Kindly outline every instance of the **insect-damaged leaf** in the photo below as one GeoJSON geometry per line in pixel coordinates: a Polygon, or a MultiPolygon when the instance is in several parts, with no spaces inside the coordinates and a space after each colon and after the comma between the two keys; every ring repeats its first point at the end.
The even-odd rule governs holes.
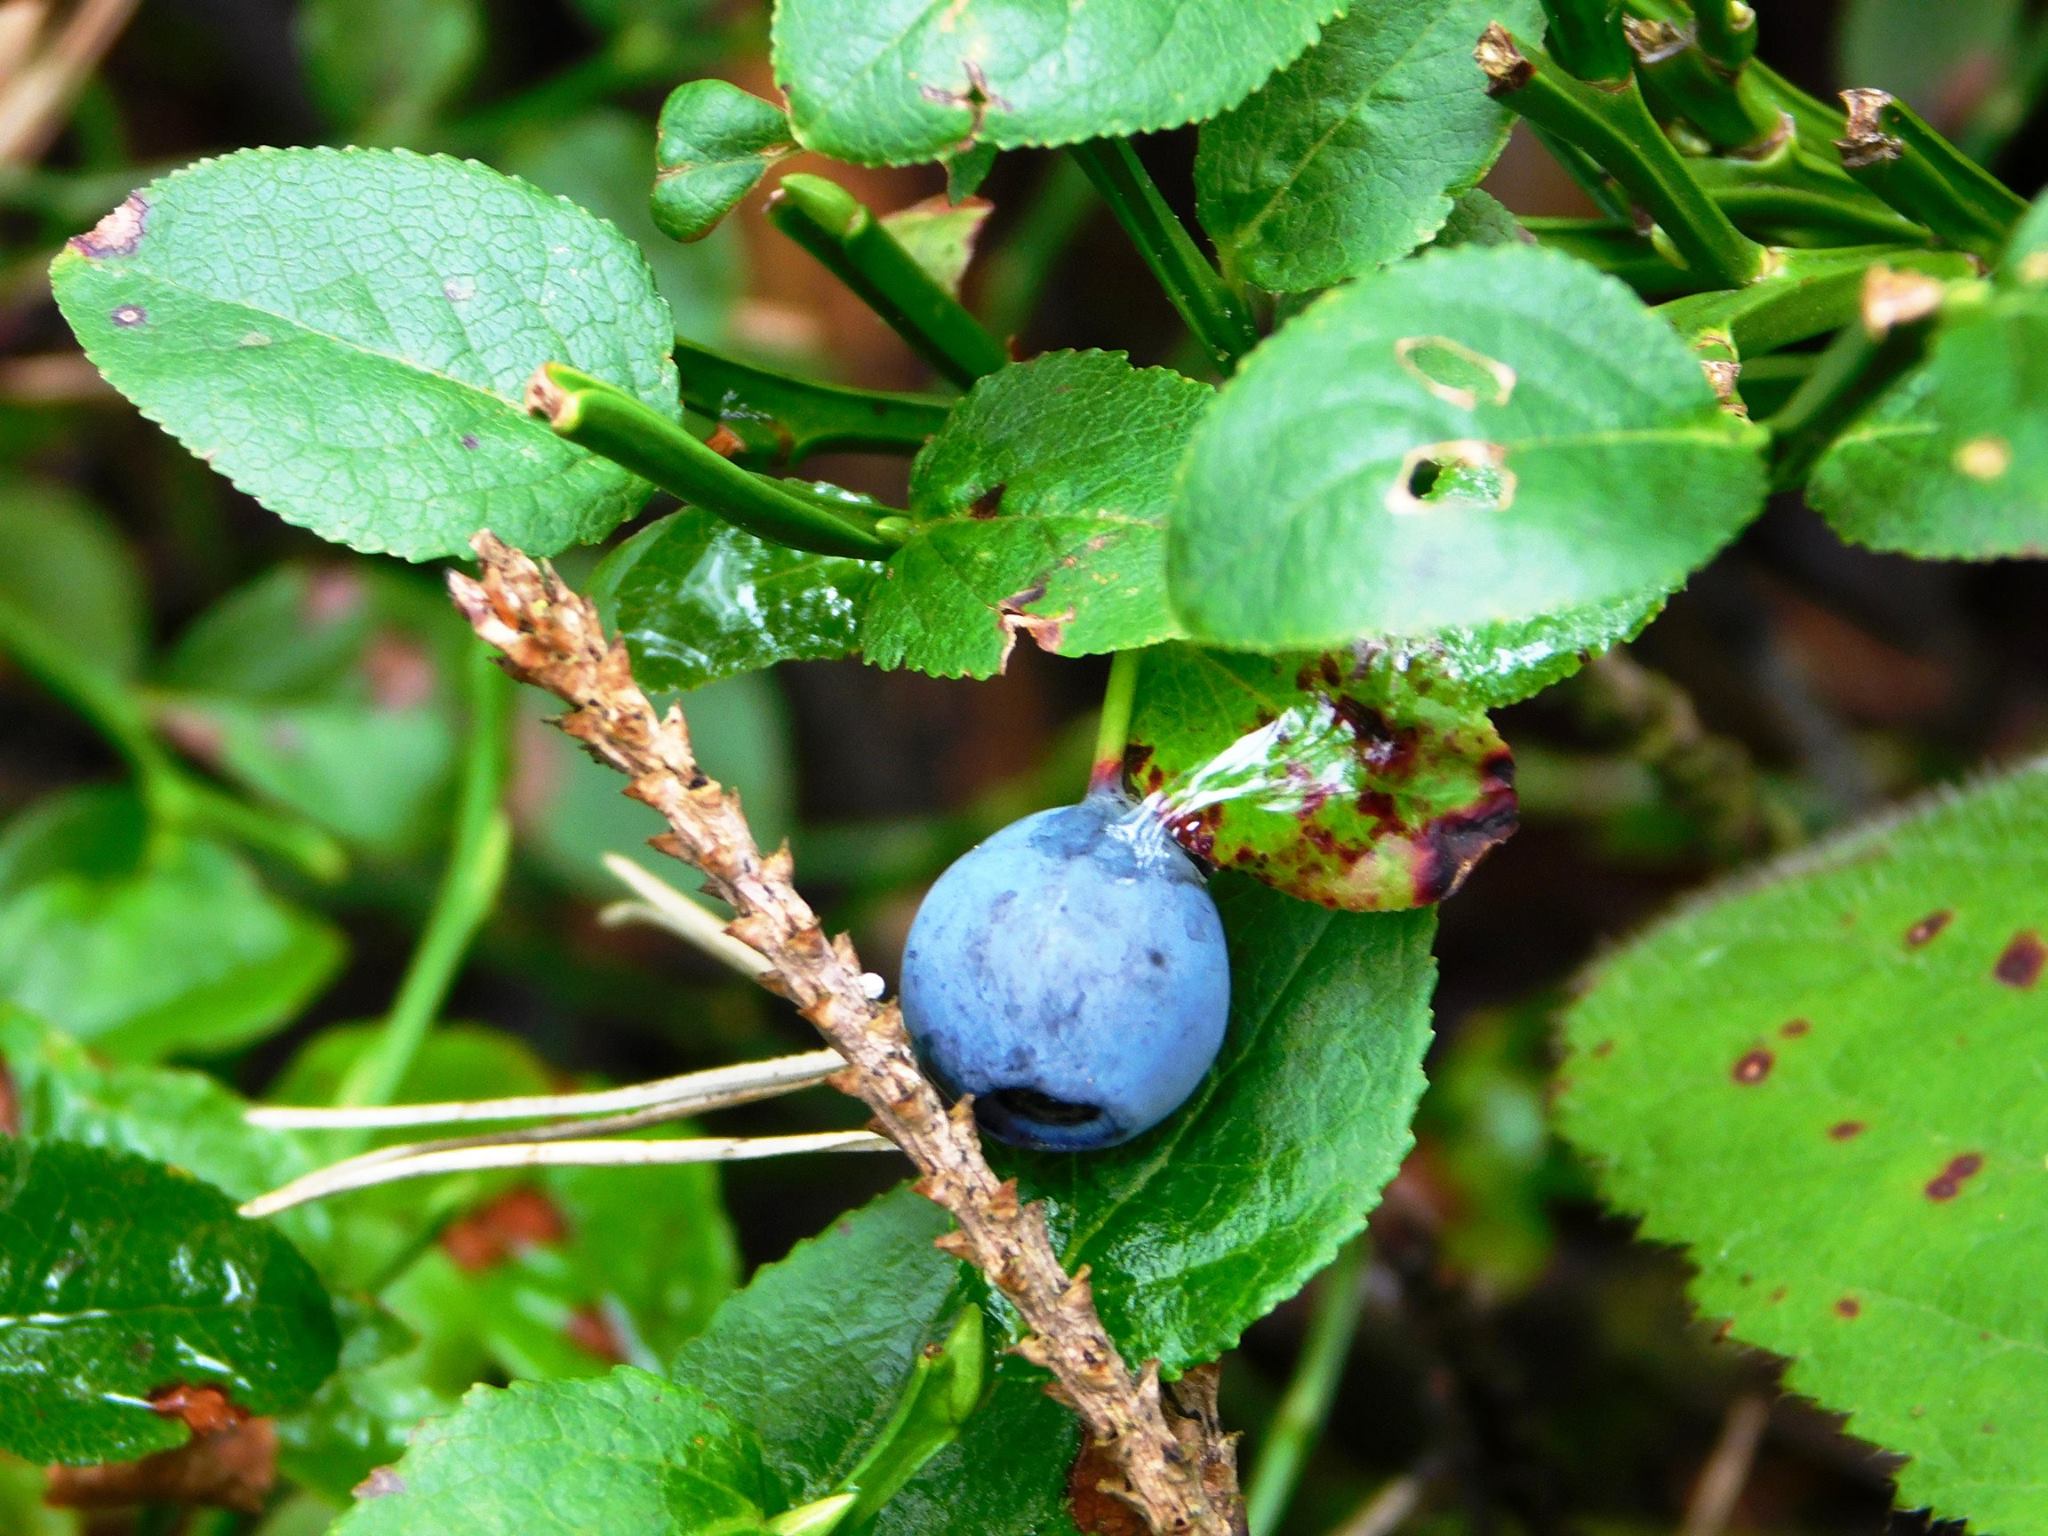
{"type": "Polygon", "coordinates": [[[1480,857],[1514,830],[1517,812],[1511,755],[1483,711],[1439,699],[1375,656],[1266,657],[1173,645],[1151,652],[1144,661],[1131,736],[1131,765],[1138,788],[1157,796],[1177,838],[1204,859],[1245,872],[1294,896],[1352,910],[1391,910],[1434,903],[1451,894],[1480,857]]]}
{"type": "Polygon", "coordinates": [[[1030,5],[974,0],[778,0],[774,17],[775,77],[786,91],[797,137],[806,146],[854,163],[905,163],[959,154],[964,144],[984,142],[1008,149],[1146,132],[1200,120],[1231,106],[1309,45],[1322,22],[1344,8],[1340,0],[1090,0],[1090,4],[1030,5]]]}
{"type": "Polygon", "coordinates": [[[538,556],[603,536],[642,504],[647,487],[627,472],[568,444],[518,409],[527,379],[542,362],[560,361],[616,383],[661,412],[678,415],[671,318],[640,252],[614,228],[564,201],[474,163],[393,151],[264,148],[200,162],[143,188],[57,257],[51,273],[58,302],[91,359],[144,412],[282,518],[356,549],[420,559],[466,553],[469,538],[484,526],[538,556]]]}
{"type": "Polygon", "coordinates": [[[1926,558],[2048,557],[2048,422],[2039,406],[2048,386],[2048,204],[2039,204],[2018,229],[1998,276],[1948,304],[1928,357],[1837,438],[1814,469],[1808,497],[1844,540],[1926,558]]]}
{"type": "MultiPolygon", "coordinates": [[[[1203,417],[1191,443],[1170,524],[1169,581],[1176,612],[1194,638],[1273,653],[1379,641],[1407,647],[1459,630],[1537,629],[1550,615],[1609,616],[1620,627],[1673,590],[1760,509],[1765,484],[1757,431],[1723,413],[1689,350],[1618,281],[1554,253],[1510,246],[1454,249],[1388,268],[1324,297],[1256,349],[1203,417]]],[[[1609,643],[1620,628],[1578,636],[1580,645],[1609,643]]]]}
{"type": "Polygon", "coordinates": [[[1177,633],[1165,601],[1164,528],[1173,475],[1195,422],[1213,397],[1207,388],[1167,369],[1133,369],[1119,353],[1062,351],[1005,369],[979,382],[917,458],[912,477],[913,533],[877,583],[861,626],[861,647],[871,662],[947,675],[985,676],[999,670],[1020,636],[1058,655],[1085,655],[1148,644],[1177,633]]]}
{"type": "Polygon", "coordinates": [[[1560,1104],[1565,1131],[1598,1163],[1605,1194],[1655,1239],[1687,1245],[1698,1272],[1691,1289],[1704,1314],[1729,1320],[1737,1338],[1790,1357],[1787,1387],[1847,1416],[1850,1430],[1908,1458],[1899,1473],[1900,1503],[2011,1536],[2048,1532],[2040,1481],[2048,1456],[2048,1314],[2039,1303],[2048,1239],[2039,1216],[2048,1107],[2039,1088],[2043,1018],[2048,1016],[2048,764],[2041,763],[1853,832],[1676,917],[1602,965],[1566,1026],[1571,1049],[1560,1104]]]}
{"type": "Polygon", "coordinates": [[[244,1413],[271,1413],[305,1398],[335,1366],[339,1339],[328,1299],[313,1271],[279,1232],[239,1216],[231,1199],[217,1189],[134,1153],[67,1142],[0,1139],[0,1387],[0,1447],[40,1462],[84,1463],[128,1459],[184,1443],[186,1427],[222,1426],[244,1413]]]}

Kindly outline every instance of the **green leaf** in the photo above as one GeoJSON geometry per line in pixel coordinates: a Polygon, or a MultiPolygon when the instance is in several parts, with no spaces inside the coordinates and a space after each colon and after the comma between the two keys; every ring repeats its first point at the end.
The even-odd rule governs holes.
{"type": "Polygon", "coordinates": [[[306,1397],[335,1365],[338,1341],[329,1301],[312,1271],[277,1231],[237,1216],[233,1202],[218,1190],[139,1155],[67,1142],[0,1139],[0,1426],[0,1447],[31,1459],[76,1464],[129,1459],[184,1443],[186,1435],[174,1414],[151,1405],[178,1386],[215,1388],[250,1414],[272,1413],[306,1397]]]}
{"type": "Polygon", "coordinates": [[[1551,252],[1512,246],[1453,250],[1382,270],[1320,300],[1254,352],[1195,430],[1170,527],[1169,578],[1173,599],[1192,636],[1229,647],[1273,651],[1336,648],[1361,639],[1416,644],[1461,628],[1486,634],[1572,608],[1638,614],[1685,581],[1759,510],[1765,486],[1756,430],[1724,413],[1687,348],[1617,281],[1551,252]]]}
{"type": "Polygon", "coordinates": [[[1325,287],[1403,257],[1438,234],[1453,210],[1453,199],[1472,189],[1503,148],[1512,116],[1486,93],[1484,76],[1473,59],[1473,42],[1492,20],[1526,35],[1541,29],[1542,13],[1535,0],[1379,0],[1331,23],[1313,48],[1239,106],[1202,130],[1195,170],[1200,216],[1229,269],[1265,288],[1293,292],[1325,287]]]}
{"type": "Polygon", "coordinates": [[[258,795],[363,846],[391,855],[417,851],[436,833],[451,787],[462,701],[457,678],[470,636],[439,594],[403,575],[358,567],[276,567],[197,618],[164,662],[165,686],[151,695],[156,725],[186,753],[258,795]]]}
{"type": "Polygon", "coordinates": [[[1419,641],[1359,647],[1354,654],[1372,657],[1374,664],[1406,677],[1441,701],[1475,709],[1500,707],[1528,698],[1577,672],[1590,655],[1635,638],[1664,609],[1664,595],[1654,594],[1618,602],[1557,610],[1531,620],[1475,627],[1452,627],[1419,641]]]}
{"type": "Polygon", "coordinates": [[[1233,998],[1229,1032],[1215,1068],[1186,1106],[1163,1126],[1124,1146],[1082,1157],[1013,1154],[1003,1160],[1030,1196],[1048,1199],[1053,1232],[1069,1267],[1088,1263],[1103,1320],[1129,1359],[1158,1358],[1170,1377],[1221,1354],[1254,1321],[1297,1292],[1362,1225],[1411,1144],[1410,1124],[1425,1084],[1420,1065],[1430,1037],[1432,913],[1331,913],[1225,874],[1213,884],[1229,941],[1233,998]]]}
{"type": "Polygon", "coordinates": [[[648,202],[648,178],[654,168],[647,149],[645,118],[622,110],[600,109],[563,120],[530,124],[506,143],[505,169],[606,219],[640,246],[672,315],[675,335],[707,343],[723,343],[731,328],[732,312],[744,288],[745,254],[738,230],[725,231],[686,248],[665,237],[648,202]]]}
{"type": "Polygon", "coordinates": [[[518,408],[528,376],[544,361],[561,361],[611,381],[667,414],[678,412],[670,320],[639,251],[608,225],[557,199],[473,163],[390,150],[250,150],[198,163],[142,189],[59,255],[51,270],[57,300],[89,356],[114,385],[182,442],[284,519],[360,550],[424,559],[462,553],[481,527],[538,556],[601,537],[641,505],[646,487],[626,472],[567,444],[518,408]]]}
{"type": "Polygon", "coordinates": [[[145,608],[140,571],[132,553],[98,510],[56,484],[21,477],[0,490],[0,600],[18,608],[77,658],[89,661],[113,677],[126,678],[135,674],[145,646],[145,608]]]}
{"type": "Polygon", "coordinates": [[[1174,645],[1146,655],[1130,737],[1137,782],[1157,798],[1175,836],[1206,861],[1242,871],[1293,896],[1351,910],[1395,910],[1439,902],[1455,891],[1476,861],[1515,829],[1512,756],[1484,713],[1439,699],[1390,665],[1347,656],[1269,658],[1174,645]]]}
{"type": "Polygon", "coordinates": [[[1462,245],[1492,246],[1519,243],[1523,238],[1522,228],[1515,215],[1490,194],[1475,188],[1456,197],[1448,216],[1431,243],[1440,249],[1462,245]]]}
{"type": "MultiPolygon", "coordinates": [[[[77,1041],[17,1009],[0,1004],[0,1067],[11,1086],[19,1134],[30,1139],[56,1139],[131,1152],[178,1168],[240,1200],[250,1199],[312,1170],[316,1163],[302,1138],[249,1125],[243,1117],[248,1103],[212,1078],[192,1070],[101,1061],[77,1041]]],[[[345,1272],[350,1239],[327,1206],[312,1204],[279,1215],[274,1224],[328,1277],[345,1272]]]]}
{"type": "Polygon", "coordinates": [[[1909,1459],[1898,1474],[1900,1503],[2012,1536],[2045,1530],[2040,1470],[2048,1456],[2048,1323],[2036,1301],[2048,1238],[2032,1216],[2042,1175],[2043,1105],[2036,1094],[2048,908],[2048,765],[2040,763],[1862,827],[1682,912],[1602,965],[1566,1024],[1571,1049],[1561,1101],[1564,1130],[1595,1159],[1606,1198],[1642,1219],[1645,1236],[1690,1248],[1697,1305],[1744,1341],[1789,1357],[1788,1388],[1848,1417],[1849,1430],[1909,1459]]]}
{"type": "Polygon", "coordinates": [[[335,1527],[336,1536],[412,1536],[430,1530],[446,1536],[585,1536],[592,1532],[632,1532],[636,1536],[756,1536],[764,1531],[769,1491],[755,1441],[696,1388],[624,1366],[599,1379],[475,1388],[453,1415],[426,1424],[380,1490],[375,1483],[335,1527]]]}
{"type": "Polygon", "coordinates": [[[957,298],[983,228],[994,206],[985,199],[947,195],[930,198],[883,216],[881,223],[946,292],[957,298]]]}
{"type": "Polygon", "coordinates": [[[328,924],[271,896],[233,851],[203,838],[148,836],[140,806],[126,790],[84,789],[47,800],[11,824],[0,838],[0,994],[115,1057],[143,1060],[181,1052],[219,1051],[258,1038],[292,1017],[323,988],[342,961],[342,939],[328,924]]]}
{"type": "Polygon", "coordinates": [[[835,659],[857,648],[858,617],[880,573],[876,563],[796,550],[759,539],[700,509],[686,508],[643,529],[610,552],[595,572],[589,591],[633,653],[636,679],[651,691],[681,691],[789,659],[835,659]]]}
{"type": "Polygon", "coordinates": [[[297,12],[298,43],[307,65],[314,96],[329,118],[358,141],[394,142],[426,134],[439,108],[469,79],[483,50],[483,23],[477,0],[374,0],[366,6],[357,0],[311,0],[297,12]]]}
{"type": "Polygon", "coordinates": [[[774,71],[788,98],[797,138],[806,146],[854,163],[908,163],[958,154],[964,145],[985,142],[1008,149],[1146,132],[1204,119],[1232,106],[1309,45],[1321,24],[1343,8],[1339,0],[1096,0],[1084,6],[1026,7],[972,0],[941,6],[926,0],[777,0],[774,21],[774,71]]]}
{"type": "MultiPolygon", "coordinates": [[[[276,1419],[279,1470],[292,1482],[318,1492],[336,1505],[346,1505],[353,1491],[381,1467],[398,1460],[411,1433],[424,1419],[454,1411],[458,1397],[427,1380],[428,1352],[405,1325],[371,1302],[337,1296],[336,1311],[343,1332],[337,1371],[307,1401],[276,1419]]],[[[325,1533],[337,1514],[330,1510],[314,1529],[325,1533]]]]}
{"type": "Polygon", "coordinates": [[[2031,226],[2023,226],[2010,264],[1979,302],[1963,302],[1945,316],[1926,361],[1897,383],[1833,442],[1815,468],[1806,495],[1841,537],[1851,542],[1926,558],[2048,557],[2048,423],[2038,406],[2048,382],[2048,263],[2027,252],[2031,226]]]}
{"type": "Polygon", "coordinates": [[[874,590],[861,626],[862,650],[879,667],[906,666],[941,676],[986,676],[1001,670],[1020,633],[1055,655],[1086,655],[1149,644],[1177,633],[1165,598],[1164,533],[1175,469],[1196,422],[1213,397],[1207,388],[1167,369],[1134,369],[1115,352],[1060,352],[1005,369],[977,383],[914,463],[910,489],[915,529],[874,590]]]}
{"type": "MultiPolygon", "coordinates": [[[[852,1471],[887,1424],[912,1374],[915,1357],[974,1292],[964,1267],[932,1246],[950,1223],[936,1207],[901,1186],[795,1248],[782,1262],[766,1266],[719,1311],[704,1334],[683,1348],[672,1368],[761,1435],[767,1467],[792,1507],[824,1496],[852,1471]]],[[[1075,1419],[1043,1394],[1044,1375],[1010,1358],[997,1364],[989,1392],[954,1444],[941,1451],[885,1506],[875,1528],[877,1536],[1063,1536],[1072,1530],[1064,1510],[1065,1475],[1079,1441],[1075,1419]]]]}
{"type": "Polygon", "coordinates": [[[670,93],[661,110],[657,131],[656,170],[651,203],[653,221],[662,233],[679,242],[694,242],[707,236],[759,182],[768,168],[795,150],[787,117],[780,108],[724,80],[704,79],[685,82],[670,93]]]}

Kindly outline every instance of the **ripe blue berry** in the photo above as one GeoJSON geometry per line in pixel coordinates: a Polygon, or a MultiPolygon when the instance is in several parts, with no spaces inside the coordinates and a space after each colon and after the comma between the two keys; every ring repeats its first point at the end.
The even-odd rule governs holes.
{"type": "Polygon", "coordinates": [[[1199,871],[1150,816],[1113,794],[1096,794],[1079,804],[1027,815],[955,861],[932,887],[913,922],[904,957],[901,994],[905,1023],[928,1072],[951,1094],[972,1094],[983,1130],[1017,1146],[1079,1151],[1116,1145],[1156,1125],[1185,1101],[1213,1062],[1223,1039],[1229,1003],[1229,970],[1221,921],[1199,871]]]}

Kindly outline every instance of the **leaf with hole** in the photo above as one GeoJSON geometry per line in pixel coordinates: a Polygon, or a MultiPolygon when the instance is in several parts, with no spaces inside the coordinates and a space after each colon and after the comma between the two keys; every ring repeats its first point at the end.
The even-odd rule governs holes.
{"type": "Polygon", "coordinates": [[[1342,647],[1360,641],[1423,645],[1453,632],[1541,634],[1547,615],[1572,613],[1580,643],[1609,642],[1704,563],[1760,509],[1764,488],[1759,431],[1724,414],[1689,351],[1617,281],[1551,252],[1511,245],[1441,252],[1370,275],[1320,300],[1260,345],[1202,418],[1190,445],[1169,527],[1169,588],[1190,635],[1227,647],[1275,652],[1342,647]]]}
{"type": "Polygon", "coordinates": [[[1203,128],[1195,170],[1200,216],[1229,268],[1263,288],[1294,292],[1326,287],[1409,254],[1445,227],[1457,197],[1471,190],[1505,145],[1511,114],[1490,96],[1472,53],[1474,41],[1492,20],[1528,34],[1542,25],[1536,0],[1378,0],[1330,23],[1315,46],[1236,108],[1203,128]]]}
{"type": "Polygon", "coordinates": [[[1343,8],[1339,0],[1097,0],[1084,6],[1022,6],[979,0],[779,0],[774,15],[774,64],[799,142],[837,158],[862,164],[901,164],[958,154],[966,144],[987,143],[1006,148],[1142,133],[1201,120],[1235,104],[1314,41],[1319,26],[1343,8]]]}
{"type": "Polygon", "coordinates": [[[1204,860],[1248,874],[1296,897],[1350,910],[1395,910],[1442,901],[1458,888],[1475,863],[1516,828],[1512,756],[1483,712],[1442,700],[1378,658],[1331,655],[1270,658],[1172,645],[1148,653],[1142,666],[1128,755],[1137,787],[1155,797],[1176,837],[1204,860]]]}
{"type": "Polygon", "coordinates": [[[180,1412],[268,1414],[306,1398],[336,1364],[338,1338],[327,1296],[309,1266],[278,1231],[238,1216],[232,1199],[214,1187],[137,1154],[70,1142],[0,1139],[0,1384],[0,1447],[37,1461],[76,1464],[129,1459],[182,1444],[187,1436],[180,1412]]]}
{"type": "Polygon", "coordinates": [[[1927,357],[1836,438],[1814,468],[1807,497],[1844,539],[1876,549],[1935,559],[2042,558],[2048,553],[2048,429],[2038,405],[2048,386],[2048,258],[2023,225],[2003,271],[1981,296],[1950,306],[1927,357]]]}
{"type": "Polygon", "coordinates": [[[91,359],[115,386],[199,456],[286,520],[357,549],[424,559],[463,553],[481,527],[538,556],[602,537],[641,505],[647,488],[632,475],[565,442],[519,407],[527,379],[542,362],[560,361],[619,385],[664,414],[678,413],[670,320],[640,252],[608,224],[534,188],[473,163],[396,151],[264,148],[199,162],[137,192],[58,256],[51,271],[58,302],[91,359]]]}
{"type": "Polygon", "coordinates": [[[1745,1342],[1789,1357],[1787,1388],[1847,1417],[1850,1431],[1908,1459],[1898,1473],[1900,1504],[2016,1536],[2044,1530],[2039,1471],[2048,1455],[2048,1326],[2034,1300],[2048,1241],[2035,1217],[2048,1118],[2036,1083],[2048,950],[2048,768],[2041,762],[1865,825],[1691,907],[1600,964],[1570,1017],[1561,1107],[1564,1130],[1595,1161],[1606,1198],[1642,1220],[1645,1236],[1689,1248],[1696,1304],[1745,1342]]]}

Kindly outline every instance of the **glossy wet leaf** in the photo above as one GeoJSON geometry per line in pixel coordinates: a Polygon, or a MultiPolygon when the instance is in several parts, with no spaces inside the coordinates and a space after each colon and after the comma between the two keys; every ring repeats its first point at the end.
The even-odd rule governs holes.
{"type": "Polygon", "coordinates": [[[140,805],[126,790],[84,789],[48,800],[16,819],[0,837],[0,993],[112,1057],[147,1060],[176,1053],[218,1051],[256,1039],[292,1018],[326,984],[342,960],[342,939],[326,922],[271,895],[240,856],[219,843],[191,837],[148,838],[140,805]]]}
{"type": "Polygon", "coordinates": [[[686,508],[645,528],[606,555],[588,589],[633,653],[636,680],[653,691],[683,690],[790,659],[831,659],[849,654],[858,644],[859,615],[881,571],[876,563],[795,550],[760,539],[701,509],[686,508]]]}
{"type": "Polygon", "coordinates": [[[1787,1387],[1848,1418],[1848,1430],[1908,1459],[1898,1473],[1900,1504],[2016,1536],[2045,1529],[2039,1471],[2048,1455],[2048,1325],[2034,1299],[2048,1244],[2035,1213],[2048,1117],[2035,1082],[2048,954],[2048,771],[2039,763],[1864,826],[1689,908],[1606,961],[1570,1017],[1561,1109],[1565,1131],[1595,1160],[1605,1195],[1655,1240],[1685,1245],[1697,1270],[1692,1294],[1707,1317],[1728,1319],[1737,1338],[1790,1358],[1787,1387]]]}
{"type": "Polygon", "coordinates": [[[307,1264],[275,1229],[237,1216],[232,1199],[211,1186],[136,1154],[67,1142],[0,1139],[0,1419],[0,1447],[34,1460],[76,1464],[128,1459],[184,1443],[187,1431],[174,1413],[151,1406],[178,1388],[213,1389],[250,1414],[272,1413],[306,1397],[334,1367],[338,1340],[327,1296],[307,1264]]]}
{"type": "Polygon", "coordinates": [[[485,38],[478,0],[342,0],[311,0],[297,11],[297,38],[314,96],[329,118],[355,142],[397,142],[426,135],[439,108],[463,85],[476,66],[485,38]]]}
{"type": "MultiPolygon", "coordinates": [[[[14,1113],[20,1135],[35,1140],[57,1139],[136,1153],[182,1170],[244,1201],[312,1170],[316,1160],[301,1137],[247,1125],[247,1101],[204,1073],[180,1068],[106,1062],[72,1038],[15,1008],[0,1004],[0,1067],[13,1091],[14,1113]]],[[[281,1215],[272,1221],[322,1273],[332,1279],[344,1271],[350,1241],[330,1206],[311,1205],[281,1215]]]]}
{"type": "Polygon", "coordinates": [[[393,151],[264,148],[200,162],[144,188],[59,255],[51,271],[58,302],[91,359],[142,411],[282,518],[357,549],[421,559],[461,554],[482,526],[536,555],[599,538],[640,506],[646,487],[624,471],[569,445],[518,408],[527,379],[543,361],[562,361],[625,388],[663,412],[677,411],[670,318],[639,251],[609,225],[532,187],[472,163],[393,151]]]}
{"type": "Polygon", "coordinates": [[[1048,1199],[1055,1238],[1069,1265],[1090,1264],[1099,1310],[1128,1359],[1158,1357],[1169,1376],[1220,1355],[1253,1322],[1299,1290],[1362,1225],[1411,1144],[1410,1123],[1425,1084],[1421,1064],[1430,1036],[1432,913],[1340,913],[1317,908],[1226,873],[1213,885],[1229,941],[1234,991],[1229,1032],[1216,1067],[1184,1108],[1157,1130],[1123,1146],[1081,1157],[1013,1154],[1003,1160],[1031,1195],[1048,1199]]]}
{"type": "MultiPolygon", "coordinates": [[[[676,1358],[672,1373],[696,1384],[762,1437],[767,1467],[792,1505],[825,1495],[853,1469],[890,1419],[919,1349],[940,1336],[950,1318],[973,1297],[963,1266],[931,1245],[950,1223],[936,1207],[903,1187],[842,1218],[756,1275],[676,1358]]],[[[1071,1530],[1064,1511],[1065,1473],[1079,1439],[1073,1417],[1044,1395],[1043,1375],[1013,1360],[995,1365],[987,1397],[952,1446],[939,1452],[885,1507],[874,1529],[889,1536],[1058,1536],[1071,1530]]]]}
{"type": "Polygon", "coordinates": [[[1292,292],[1325,287],[1407,255],[1443,228],[1457,196],[1472,188],[1505,146],[1511,115],[1485,92],[1485,77],[1472,57],[1474,40],[1495,20],[1525,35],[1541,31],[1542,13],[1535,0],[1375,0],[1328,24],[1316,45],[1236,108],[1203,128],[1195,173],[1201,220],[1231,269],[1263,288],[1292,292]]]}
{"type": "Polygon", "coordinates": [[[1406,677],[1440,701],[1470,709],[1497,708],[1529,697],[1577,672],[1589,656],[1634,638],[1662,612],[1666,598],[1659,593],[1642,597],[1555,611],[1530,620],[1445,629],[1419,641],[1359,647],[1357,653],[1370,658],[1373,666],[1406,677]]]}
{"type": "Polygon", "coordinates": [[[2048,556],[2048,424],[2038,406],[2048,383],[2048,259],[2029,247],[2029,231],[2023,226],[2009,265],[1982,298],[1944,319],[1928,357],[1840,435],[1815,467],[1806,495],[1840,535],[1851,542],[1926,558],[1973,559],[2048,556]]]}
{"type": "Polygon", "coordinates": [[[942,196],[928,199],[884,216],[881,223],[938,284],[957,297],[983,228],[994,206],[984,199],[968,197],[956,201],[942,196]]]}
{"type": "Polygon", "coordinates": [[[1313,305],[1253,352],[1195,431],[1171,522],[1169,577],[1175,607],[1192,636],[1230,647],[1270,651],[1333,648],[1364,639],[1413,646],[1457,630],[1540,629],[1546,614],[1638,614],[1684,582],[1759,510],[1764,489],[1758,432],[1722,412],[1691,354],[1618,282],[1551,252],[1511,246],[1445,251],[1362,278],[1313,305]]]}
{"type": "Polygon", "coordinates": [[[1345,656],[1270,658],[1173,645],[1147,653],[1130,737],[1136,787],[1157,796],[1177,838],[1208,862],[1244,872],[1293,896],[1351,910],[1395,910],[1437,902],[1454,892],[1477,860],[1515,829],[1512,756],[1484,713],[1443,700],[1382,663],[1345,656]]]}
{"type": "Polygon", "coordinates": [[[861,625],[861,646],[869,661],[947,676],[987,676],[999,670],[1020,637],[1058,655],[1084,655],[1148,644],[1177,632],[1165,596],[1164,524],[1171,503],[1173,474],[1196,421],[1213,397],[1207,388],[1167,369],[1132,369],[1119,353],[1063,351],[1008,368],[978,383],[915,462],[910,491],[916,528],[874,589],[861,625]]]}
{"type": "Polygon", "coordinates": [[[769,167],[795,148],[786,114],[778,107],[722,79],[689,80],[671,92],[661,110],[657,130],[656,170],[651,202],[653,223],[672,240],[691,242],[706,237],[759,182],[769,167]]]}
{"type": "Polygon", "coordinates": [[[134,674],[144,649],[146,612],[140,572],[133,555],[103,514],[60,484],[21,476],[0,489],[0,603],[15,609],[79,661],[89,662],[111,676],[124,678],[134,674]]]}
{"type": "Polygon", "coordinates": [[[758,1536],[775,1509],[754,1439],[695,1388],[623,1366],[607,1376],[583,1380],[474,1388],[454,1414],[427,1423],[389,1476],[385,1492],[374,1483],[335,1527],[336,1536],[411,1536],[430,1530],[446,1536],[495,1536],[512,1530],[537,1536],[578,1536],[602,1530],[648,1536],[758,1536]]]}
{"type": "Polygon", "coordinates": [[[1321,24],[1343,7],[1334,0],[1095,0],[1086,6],[1026,7],[973,0],[941,7],[922,0],[777,0],[774,24],[774,74],[787,94],[796,135],[807,146],[855,163],[909,163],[957,153],[964,142],[988,142],[1004,149],[1146,132],[1200,120],[1233,105],[1308,46],[1321,24]]]}

